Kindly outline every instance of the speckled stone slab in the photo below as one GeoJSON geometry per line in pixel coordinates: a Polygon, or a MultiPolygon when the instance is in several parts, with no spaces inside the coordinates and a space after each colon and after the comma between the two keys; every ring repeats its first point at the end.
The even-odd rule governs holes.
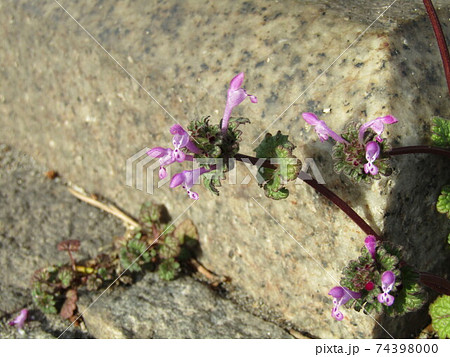
{"type": "Polygon", "coordinates": [[[168,282],[159,279],[157,273],[147,273],[142,280],[130,287],[119,287],[104,295],[103,301],[93,304],[91,308],[86,309],[98,294],[81,295],[79,305],[81,311],[86,310],[84,320],[89,331],[95,338],[226,338],[293,338],[290,334],[274,324],[263,320],[237,308],[231,301],[221,298],[205,285],[195,281],[189,277],[184,277],[168,282]]]}
{"type": "MultiPolygon", "coordinates": [[[[211,115],[211,121],[218,121],[222,114],[229,80],[240,71],[246,72],[245,86],[248,92],[258,96],[259,104],[244,103],[233,113],[249,117],[253,123],[245,128],[241,153],[252,154],[264,130],[287,132],[297,145],[296,154],[301,158],[314,158],[328,186],[349,203],[388,239],[405,245],[407,255],[415,257],[419,269],[443,273],[449,264],[444,249],[448,226],[446,218],[435,213],[434,204],[440,186],[446,183],[450,166],[442,159],[421,155],[393,159],[396,170],[392,176],[369,187],[355,186],[332,172],[329,144],[321,144],[301,118],[301,112],[314,111],[338,132],[350,121],[366,121],[382,115],[394,114],[400,121],[387,132],[393,146],[427,143],[430,115],[449,116],[449,103],[440,58],[432,30],[420,1],[398,1],[389,9],[390,1],[220,1],[186,1],[99,1],[61,2],[79,25],[55,2],[4,1],[0,5],[0,52],[3,66],[0,75],[0,140],[24,150],[88,191],[101,193],[131,213],[136,213],[142,201],[151,199],[165,203],[175,219],[180,214],[193,220],[199,227],[203,264],[220,275],[230,276],[232,286],[244,297],[252,299],[301,331],[323,338],[387,336],[371,316],[345,311],[345,320],[339,323],[329,317],[332,303],[327,293],[335,285],[346,262],[358,255],[365,235],[344,214],[304,184],[292,185],[290,197],[282,202],[268,201],[253,179],[248,185],[223,185],[220,197],[213,197],[199,187],[200,200],[187,210],[191,202],[181,189],[171,190],[165,185],[151,196],[125,184],[126,160],[145,147],[170,146],[169,127],[177,121],[184,125],[201,115],[211,115]],[[366,29],[385,9],[386,13],[372,27],[366,29]],[[95,43],[87,32],[93,36],[114,59],[95,43]]],[[[404,337],[427,324],[423,313],[410,320],[382,321],[384,329],[395,337],[404,337]]],[[[445,32],[449,34],[449,9],[442,0],[439,9],[445,32]]],[[[237,181],[248,174],[241,165],[237,181]]]]}

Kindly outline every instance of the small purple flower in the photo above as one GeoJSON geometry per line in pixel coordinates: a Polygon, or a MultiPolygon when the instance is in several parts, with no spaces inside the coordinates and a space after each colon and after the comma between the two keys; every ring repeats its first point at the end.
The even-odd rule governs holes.
{"type": "Polygon", "coordinates": [[[342,143],[347,144],[349,143],[336,133],[329,128],[324,121],[318,119],[316,115],[312,113],[302,113],[303,119],[309,124],[313,126],[315,130],[318,135],[321,142],[327,141],[330,135],[335,141],[342,143]]]}
{"type": "Polygon", "coordinates": [[[186,160],[191,161],[193,160],[193,156],[184,153],[181,148],[185,147],[189,150],[194,153],[198,153],[201,151],[190,141],[189,134],[178,124],[174,124],[170,129],[170,133],[174,135],[173,140],[174,150],[168,148],[156,147],[148,151],[147,155],[157,158],[159,158],[160,163],[159,178],[163,179],[168,176],[165,167],[175,162],[182,162],[186,160]]]}
{"type": "Polygon", "coordinates": [[[191,140],[190,141],[189,134],[178,124],[174,124],[170,129],[170,133],[174,136],[173,140],[173,144],[175,148],[176,155],[178,155],[178,153],[179,149],[185,147],[190,151],[197,154],[201,152],[200,151],[191,140]]]}
{"type": "Polygon", "coordinates": [[[389,306],[393,304],[395,299],[393,295],[388,294],[392,289],[394,285],[396,278],[393,272],[391,271],[385,271],[382,275],[381,280],[383,293],[380,293],[377,297],[378,301],[382,304],[389,306]]]}
{"type": "Polygon", "coordinates": [[[358,138],[360,143],[362,144],[364,139],[364,134],[366,130],[370,128],[377,134],[376,139],[380,144],[383,140],[380,135],[381,135],[384,130],[384,125],[387,124],[393,124],[398,122],[398,121],[394,116],[388,115],[389,116],[379,117],[362,125],[359,130],[359,134],[358,138]]]}
{"type": "Polygon", "coordinates": [[[357,299],[361,297],[360,293],[352,291],[346,287],[336,286],[331,289],[328,294],[329,295],[333,296],[333,302],[334,306],[332,310],[331,316],[337,320],[337,321],[341,321],[344,317],[343,313],[339,311],[339,307],[346,304],[350,299],[357,299]]]}
{"type": "Polygon", "coordinates": [[[244,74],[245,73],[241,72],[233,78],[230,82],[230,86],[227,92],[227,99],[222,122],[222,133],[226,133],[228,126],[228,124],[233,108],[239,105],[246,97],[250,97],[250,101],[253,103],[257,103],[257,97],[252,95],[247,94],[247,92],[241,87],[243,83],[244,79],[244,74]]]}
{"type": "Polygon", "coordinates": [[[197,200],[199,197],[198,193],[191,191],[192,186],[196,183],[201,175],[209,171],[211,171],[204,168],[199,168],[192,170],[185,170],[180,173],[174,175],[171,180],[170,184],[170,188],[176,187],[180,185],[186,190],[188,194],[191,199],[197,200]]]}
{"type": "Polygon", "coordinates": [[[27,319],[28,315],[28,309],[22,309],[17,317],[8,323],[11,326],[16,326],[20,332],[21,329],[22,330],[25,323],[27,319]]]}
{"type": "Polygon", "coordinates": [[[371,235],[370,235],[366,237],[364,242],[367,249],[371,255],[374,260],[375,260],[376,243],[376,239],[375,236],[371,235]]]}
{"type": "Polygon", "coordinates": [[[369,173],[372,175],[377,175],[378,171],[378,167],[373,164],[373,163],[378,157],[380,153],[380,148],[379,146],[376,142],[372,141],[366,145],[366,158],[368,162],[364,165],[364,171],[366,174],[369,173]]]}

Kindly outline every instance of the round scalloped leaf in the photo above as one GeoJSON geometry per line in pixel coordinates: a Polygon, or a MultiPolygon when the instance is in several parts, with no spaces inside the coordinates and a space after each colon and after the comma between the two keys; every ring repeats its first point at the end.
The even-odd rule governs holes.
{"type": "Polygon", "coordinates": [[[432,325],[433,329],[437,332],[440,338],[450,338],[450,296],[445,295],[439,297],[431,304],[429,309],[429,313],[432,319],[432,325]]]}
{"type": "Polygon", "coordinates": [[[163,261],[158,267],[158,273],[161,279],[166,280],[172,280],[176,277],[180,270],[180,264],[177,262],[172,258],[163,261]]]}
{"type": "Polygon", "coordinates": [[[431,120],[433,120],[433,124],[431,129],[432,133],[431,138],[434,144],[439,146],[446,147],[450,147],[450,121],[439,117],[435,117],[431,120]]]}
{"type": "Polygon", "coordinates": [[[450,185],[446,185],[441,189],[441,193],[439,197],[436,205],[437,211],[441,213],[446,214],[449,219],[450,219],[450,185]]]}
{"type": "Polygon", "coordinates": [[[292,152],[295,148],[295,145],[288,140],[288,136],[282,134],[279,130],[275,136],[273,136],[269,133],[266,134],[264,139],[255,150],[257,158],[276,159],[283,159],[279,164],[275,163],[278,167],[275,169],[260,167],[258,171],[263,180],[258,183],[264,188],[265,195],[269,198],[277,200],[288,198],[289,191],[285,186],[286,182],[295,180],[297,178],[301,168],[301,163],[292,152]]]}

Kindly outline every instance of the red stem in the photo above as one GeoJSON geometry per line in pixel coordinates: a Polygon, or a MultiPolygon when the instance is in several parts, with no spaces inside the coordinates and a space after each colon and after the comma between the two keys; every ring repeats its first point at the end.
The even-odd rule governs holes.
{"type": "Polygon", "coordinates": [[[432,25],[438,45],[443,63],[444,71],[446,77],[449,93],[450,95],[450,57],[447,45],[438,16],[437,15],[434,7],[431,0],[423,0],[424,4],[432,25]]]}
{"type": "Polygon", "coordinates": [[[310,180],[304,180],[304,182],[308,184],[331,201],[337,206],[350,218],[368,235],[372,235],[376,237],[380,241],[382,240],[378,235],[358,214],[344,201],[338,196],[324,185],[318,183],[316,180],[312,179],[310,180]]]}
{"type": "Polygon", "coordinates": [[[390,151],[386,153],[391,156],[407,154],[422,153],[426,153],[444,156],[450,159],[450,150],[442,148],[430,146],[405,146],[407,147],[402,147],[394,148],[390,151]]]}
{"type": "Polygon", "coordinates": [[[70,250],[67,250],[68,253],[71,261],[72,268],[75,272],[76,268],[76,264],[74,259],[72,255],[70,250]]]}
{"type": "MultiPolygon", "coordinates": [[[[343,200],[333,192],[323,185],[318,183],[316,180],[313,179],[309,180],[305,180],[303,181],[312,187],[327,198],[332,202],[339,208],[351,219],[363,230],[366,234],[375,236],[379,240],[381,241],[381,239],[377,233],[343,200]]],[[[253,164],[257,164],[258,158],[253,157],[241,154],[236,154],[235,157],[236,160],[242,161],[242,159],[246,159],[253,164]]],[[[260,166],[268,168],[275,169],[278,167],[266,161],[260,166]]]]}
{"type": "Polygon", "coordinates": [[[419,279],[422,284],[432,289],[441,294],[450,295],[450,281],[447,280],[443,278],[430,273],[424,272],[420,272],[419,275],[419,279]]]}

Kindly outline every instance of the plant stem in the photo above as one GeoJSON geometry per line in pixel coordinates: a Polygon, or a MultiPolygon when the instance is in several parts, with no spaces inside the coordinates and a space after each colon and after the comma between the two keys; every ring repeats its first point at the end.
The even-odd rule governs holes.
{"type": "MultiPolygon", "coordinates": [[[[349,205],[338,196],[324,185],[319,184],[316,180],[312,179],[310,180],[305,180],[303,181],[315,189],[315,190],[323,195],[336,205],[339,208],[351,219],[363,230],[366,234],[375,236],[377,240],[381,240],[380,236],[352,209],[349,205]]],[[[241,161],[245,159],[249,161],[255,165],[259,159],[257,158],[242,154],[236,154],[234,159],[241,161]]],[[[267,168],[276,169],[277,167],[266,160],[261,166],[267,168]]]]}
{"type": "Polygon", "coordinates": [[[394,148],[390,151],[386,153],[391,156],[409,154],[422,153],[426,153],[444,156],[450,159],[450,150],[442,148],[430,146],[405,146],[407,147],[402,147],[394,148]]]}
{"type": "Polygon", "coordinates": [[[450,57],[448,49],[446,42],[439,19],[437,15],[434,7],[431,0],[423,0],[424,4],[432,25],[438,45],[443,63],[444,71],[446,77],[449,93],[450,95],[450,57]]]}
{"type": "Polygon", "coordinates": [[[443,278],[427,272],[420,272],[419,275],[419,279],[422,284],[432,289],[441,294],[450,295],[450,281],[447,280],[443,278]]]}
{"type": "Polygon", "coordinates": [[[367,223],[344,201],[332,191],[322,184],[320,184],[314,179],[309,180],[305,180],[303,181],[312,187],[331,201],[338,207],[350,218],[368,235],[372,235],[376,237],[377,240],[381,241],[381,239],[378,235],[367,223]]]}
{"type": "Polygon", "coordinates": [[[74,259],[72,255],[70,250],[67,250],[67,251],[69,255],[73,271],[76,271],[76,264],[74,259]]]}

